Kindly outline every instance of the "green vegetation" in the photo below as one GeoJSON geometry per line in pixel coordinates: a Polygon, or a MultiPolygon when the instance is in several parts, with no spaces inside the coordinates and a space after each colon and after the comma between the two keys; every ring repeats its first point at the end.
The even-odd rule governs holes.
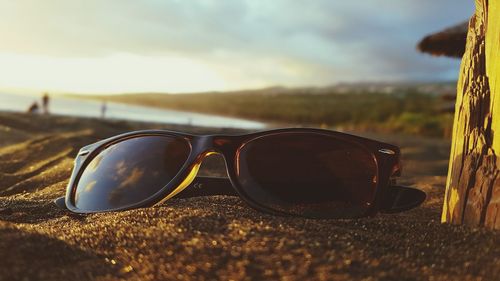
{"type": "Polygon", "coordinates": [[[443,101],[438,96],[411,91],[396,94],[360,93],[327,93],[315,94],[305,90],[291,93],[271,93],[261,92],[183,94],[130,94],[114,96],[101,96],[97,98],[110,101],[181,110],[207,113],[245,118],[277,123],[308,126],[335,127],[355,129],[394,131],[431,136],[446,136],[451,128],[452,114],[446,113],[439,113],[438,109],[443,101]]]}

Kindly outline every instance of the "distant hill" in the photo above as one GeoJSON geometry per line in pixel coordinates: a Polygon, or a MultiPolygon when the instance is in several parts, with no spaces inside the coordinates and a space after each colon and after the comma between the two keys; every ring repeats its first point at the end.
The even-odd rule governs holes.
{"type": "Polygon", "coordinates": [[[248,90],[225,92],[211,92],[184,94],[144,93],[113,95],[80,95],[75,97],[161,108],[204,113],[242,118],[296,126],[347,127],[357,127],[372,128],[379,127],[436,136],[442,135],[447,130],[452,119],[450,115],[443,116],[439,115],[444,102],[442,97],[454,92],[454,83],[401,83],[397,84],[383,83],[341,84],[329,87],[315,88],[292,88],[276,87],[254,90],[248,90]]]}
{"type": "MultiPolygon", "coordinates": [[[[215,91],[184,93],[160,93],[154,92],[132,93],[127,93],[115,95],[92,95],[95,97],[120,96],[131,96],[148,94],[152,96],[170,94],[194,95],[201,94],[209,94],[252,95],[307,94],[338,94],[361,93],[372,93],[395,94],[405,93],[411,91],[420,93],[440,96],[443,95],[455,95],[457,81],[446,81],[444,82],[399,82],[395,83],[387,82],[368,82],[346,83],[340,83],[335,85],[323,87],[296,87],[292,88],[276,86],[258,89],[252,89],[228,91],[215,91]]],[[[89,96],[85,95],[72,94],[73,98],[76,96],[86,98],[89,96]]]]}

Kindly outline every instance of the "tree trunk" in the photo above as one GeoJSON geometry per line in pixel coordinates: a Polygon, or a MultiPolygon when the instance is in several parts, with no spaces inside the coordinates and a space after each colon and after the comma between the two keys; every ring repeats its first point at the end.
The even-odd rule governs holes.
{"type": "Polygon", "coordinates": [[[456,224],[465,224],[473,226],[484,226],[495,229],[500,229],[500,178],[499,173],[500,159],[496,158],[500,151],[500,135],[495,135],[495,131],[500,133],[500,99],[500,67],[500,0],[476,0],[476,11],[469,23],[466,50],[462,61],[460,75],[457,88],[457,97],[448,177],[442,217],[442,222],[450,222],[456,224]]]}

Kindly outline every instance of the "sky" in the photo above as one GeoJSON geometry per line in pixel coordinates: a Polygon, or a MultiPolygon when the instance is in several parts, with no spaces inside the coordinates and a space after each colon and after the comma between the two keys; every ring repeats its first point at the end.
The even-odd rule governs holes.
{"type": "Polygon", "coordinates": [[[468,19],[473,12],[474,5],[472,0],[365,0],[361,1],[327,0],[295,1],[281,0],[205,0],[199,1],[177,0],[72,0],[0,0],[0,90],[25,90],[82,93],[169,92],[174,93],[208,91],[220,91],[278,86],[294,87],[313,86],[326,86],[341,82],[443,81],[456,80],[460,61],[455,59],[431,57],[417,52],[415,46],[422,37],[468,19]]]}

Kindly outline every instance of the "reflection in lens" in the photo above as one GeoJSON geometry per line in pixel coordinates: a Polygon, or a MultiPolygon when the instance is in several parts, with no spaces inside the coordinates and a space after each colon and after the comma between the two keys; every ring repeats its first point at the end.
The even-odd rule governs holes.
{"type": "Polygon", "coordinates": [[[239,151],[237,158],[237,166],[238,180],[245,194],[255,202],[275,210],[292,214],[315,217],[346,218],[362,216],[374,201],[377,177],[377,165],[372,154],[358,144],[319,134],[306,133],[282,133],[260,137],[245,144],[239,151]]]}
{"type": "Polygon", "coordinates": [[[79,209],[85,211],[103,211],[127,206],[141,201],[150,197],[166,185],[178,173],[190,154],[190,145],[185,139],[161,136],[142,136],[123,141],[109,146],[99,153],[85,168],[77,184],[74,205],[79,209]]]}

